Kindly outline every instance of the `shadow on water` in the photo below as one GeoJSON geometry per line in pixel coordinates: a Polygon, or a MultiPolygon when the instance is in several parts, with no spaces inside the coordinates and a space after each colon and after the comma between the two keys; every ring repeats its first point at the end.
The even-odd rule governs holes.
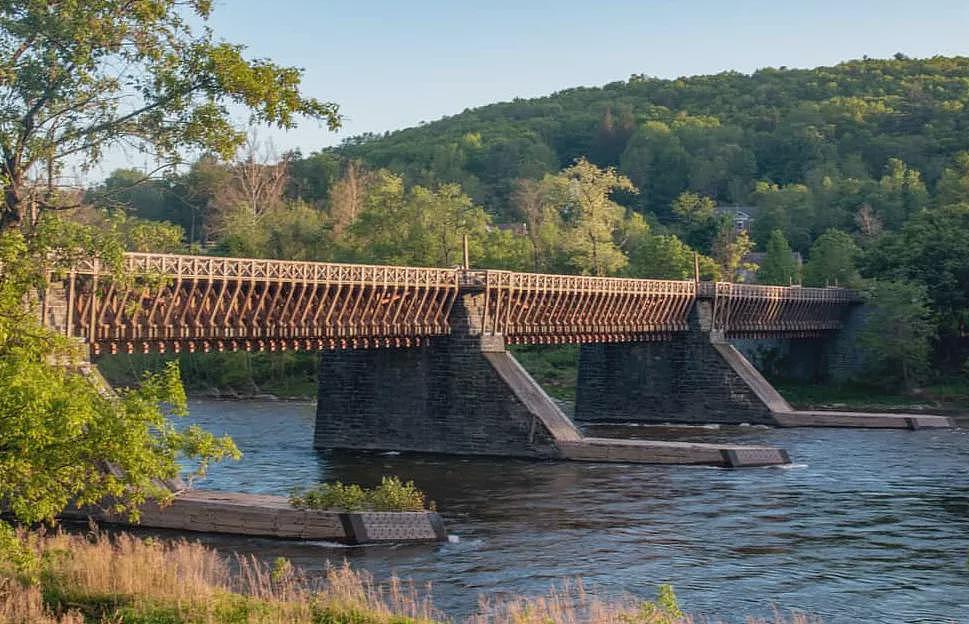
{"type": "Polygon", "coordinates": [[[394,573],[421,584],[432,583],[436,604],[455,616],[469,613],[480,594],[542,593],[561,578],[579,576],[602,592],[652,595],[658,583],[671,582],[689,611],[741,622],[743,615],[770,615],[773,604],[824,616],[825,622],[937,622],[969,619],[969,431],[925,431],[787,430],[751,427],[596,427],[596,435],[710,442],[764,443],[789,449],[794,467],[727,470],[712,468],[570,463],[367,452],[314,451],[311,447],[314,405],[306,403],[193,401],[191,419],[213,431],[232,435],[246,456],[241,462],[216,467],[200,487],[285,494],[294,486],[333,479],[372,484],[391,474],[414,480],[437,504],[456,542],[439,545],[354,547],[207,536],[203,539],[227,551],[249,552],[269,558],[284,556],[314,572],[346,560],[382,579],[394,573]]]}

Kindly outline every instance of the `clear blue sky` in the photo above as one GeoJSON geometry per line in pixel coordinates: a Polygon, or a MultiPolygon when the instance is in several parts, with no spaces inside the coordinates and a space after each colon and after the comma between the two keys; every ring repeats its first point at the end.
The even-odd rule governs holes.
{"type": "Polygon", "coordinates": [[[759,0],[656,0],[600,2],[510,0],[432,1],[216,0],[211,24],[220,38],[247,45],[249,54],[305,68],[305,94],[339,103],[347,121],[341,133],[330,133],[311,121],[286,134],[265,132],[281,150],[299,146],[305,154],[364,131],[380,132],[410,126],[491,102],[542,95],[577,85],[600,85],[638,73],[666,77],[734,70],[748,72],[766,66],[812,67],[863,56],[886,57],[900,51],[910,56],[969,55],[969,2],[954,0],[773,1],[759,0]]]}

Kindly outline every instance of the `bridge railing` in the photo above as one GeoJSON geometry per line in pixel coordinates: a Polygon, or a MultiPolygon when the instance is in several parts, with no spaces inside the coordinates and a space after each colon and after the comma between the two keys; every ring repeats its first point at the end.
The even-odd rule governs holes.
{"type": "Polygon", "coordinates": [[[485,287],[483,330],[486,334],[504,336],[507,341],[517,343],[607,342],[656,339],[687,329],[686,318],[696,297],[696,283],[688,281],[598,277],[527,273],[504,271],[480,271],[474,279],[485,287]]]}
{"type": "Polygon", "coordinates": [[[728,335],[754,337],[767,334],[810,335],[839,328],[847,306],[861,300],[856,291],[842,288],[789,287],[718,282],[713,285],[714,297],[712,327],[728,335]]]}
{"type": "MultiPolygon", "coordinates": [[[[409,284],[452,286],[457,284],[459,269],[413,267],[386,265],[373,265],[224,257],[129,252],[125,254],[125,268],[131,275],[191,279],[256,279],[305,283],[341,283],[349,285],[367,285],[376,283],[409,284]]],[[[77,274],[103,275],[110,272],[96,260],[83,260],[74,269],[77,274]]]]}
{"type": "Polygon", "coordinates": [[[128,273],[136,278],[132,284],[115,280],[96,260],[80,263],[69,277],[67,333],[85,338],[97,353],[103,346],[111,351],[279,350],[354,347],[408,346],[450,332],[449,315],[459,289],[459,271],[450,269],[342,264],[158,254],[129,253],[124,260],[128,273]]]}

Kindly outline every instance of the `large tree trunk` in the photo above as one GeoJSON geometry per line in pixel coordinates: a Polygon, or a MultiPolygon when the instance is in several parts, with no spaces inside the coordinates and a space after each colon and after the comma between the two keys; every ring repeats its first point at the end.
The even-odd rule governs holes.
{"type": "Polygon", "coordinates": [[[2,207],[0,207],[0,227],[3,231],[21,228],[24,222],[26,203],[22,201],[16,185],[12,184],[4,188],[4,201],[2,207]]]}

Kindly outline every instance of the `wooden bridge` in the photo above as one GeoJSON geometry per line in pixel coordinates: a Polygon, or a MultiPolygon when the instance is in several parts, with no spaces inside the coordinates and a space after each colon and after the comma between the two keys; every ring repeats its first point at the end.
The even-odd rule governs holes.
{"type": "Polygon", "coordinates": [[[125,258],[126,277],[119,279],[96,261],[83,261],[43,301],[43,316],[49,324],[90,344],[93,354],[118,351],[309,350],[418,346],[451,332],[451,309],[460,292],[484,293],[479,330],[486,335],[502,336],[507,343],[544,344],[616,342],[665,340],[687,329],[686,318],[698,299],[713,300],[712,328],[730,337],[813,336],[838,329],[846,308],[859,299],[853,291],[837,288],[783,287],[686,281],[550,275],[504,271],[361,265],[160,254],[128,253],[125,258]]]}

